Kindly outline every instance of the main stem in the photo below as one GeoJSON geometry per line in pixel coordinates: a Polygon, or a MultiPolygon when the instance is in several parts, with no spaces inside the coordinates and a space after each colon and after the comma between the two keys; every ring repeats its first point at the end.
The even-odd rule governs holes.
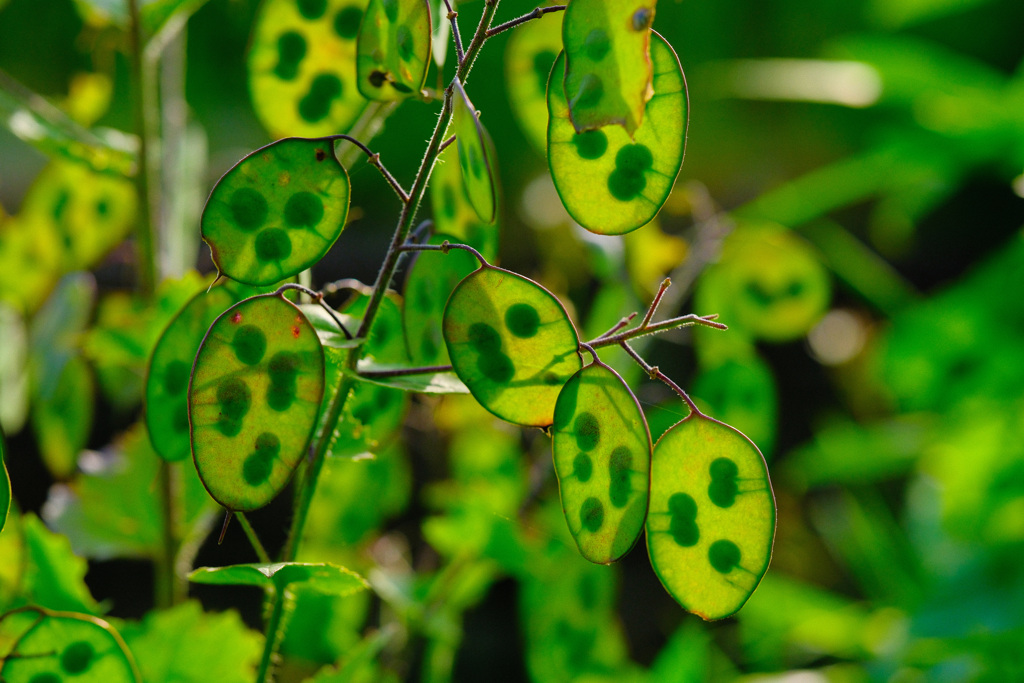
{"type": "MultiPolygon", "coordinates": [[[[445,134],[452,117],[452,86],[445,90],[442,109],[406,201],[403,206],[391,243],[375,282],[373,290],[356,337],[365,339],[372,325],[380,305],[393,277],[402,253],[401,248],[408,238],[416,213],[423,198],[432,169],[440,153],[445,134]]],[[[320,434],[300,491],[283,557],[283,561],[294,561],[297,555],[301,537],[324,463],[334,427],[340,418],[348,395],[354,386],[355,369],[362,352],[362,346],[350,351],[346,364],[348,371],[343,374],[338,391],[328,405],[325,433],[320,434]]],[[[455,78],[464,83],[481,48],[488,38],[487,33],[500,0],[486,0],[480,22],[457,70],[455,78]]]]}

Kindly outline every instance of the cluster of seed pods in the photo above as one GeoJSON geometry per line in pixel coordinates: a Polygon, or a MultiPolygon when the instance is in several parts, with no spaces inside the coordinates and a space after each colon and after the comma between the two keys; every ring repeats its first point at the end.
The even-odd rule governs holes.
{"type": "Polygon", "coordinates": [[[603,565],[618,560],[633,547],[645,529],[651,563],[668,592],[687,609],[709,620],[734,614],[753,592],[768,566],[775,530],[775,507],[766,465],[757,447],[734,428],[695,412],[666,432],[653,448],[647,422],[635,395],[616,372],[598,359],[583,367],[577,333],[563,307],[551,293],[528,278],[486,265],[466,277],[454,290],[445,309],[443,327],[448,354],[456,373],[483,406],[500,418],[522,425],[550,427],[554,464],[567,525],[584,558],[603,565]]]}

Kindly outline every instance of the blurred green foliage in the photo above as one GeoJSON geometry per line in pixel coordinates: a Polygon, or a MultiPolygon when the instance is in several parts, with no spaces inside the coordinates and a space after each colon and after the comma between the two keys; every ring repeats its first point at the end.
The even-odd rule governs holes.
{"type": "MultiPolygon", "coordinates": [[[[471,95],[493,140],[501,171],[500,262],[557,292],[590,339],[648,301],[665,275],[673,277],[661,313],[719,313],[729,332],[676,333],[646,344],[648,358],[691,390],[701,409],[744,430],[769,458],[778,505],[778,534],[771,566],[751,601],[734,619],[708,624],[684,614],[661,588],[639,548],[614,568],[592,565],[579,557],[560,510],[547,438],[500,423],[465,396],[422,396],[388,405],[387,388],[360,384],[343,423],[358,447],[336,448],[317,493],[299,559],[341,564],[368,578],[372,590],[348,598],[296,590],[278,677],[296,681],[478,680],[589,681],[1024,681],[1024,232],[1024,5],[1017,0],[923,0],[662,2],[654,26],[676,49],[688,80],[691,112],[686,159],[674,192],[657,220],[625,240],[584,235],[563,212],[538,143],[534,79],[502,89],[508,33],[495,38],[480,55],[471,95]]],[[[128,585],[161,581],[146,563],[111,558],[159,558],[163,551],[156,457],[137,424],[147,358],[162,328],[203,283],[192,268],[210,269],[205,251],[196,260],[201,202],[218,176],[245,154],[271,140],[250,100],[246,50],[258,4],[251,0],[143,1],[146,30],[167,38],[158,72],[166,106],[160,116],[168,168],[161,189],[163,283],[154,304],[130,292],[133,250],[123,239],[138,221],[138,204],[124,177],[138,166],[124,3],[49,0],[0,1],[0,348],[0,419],[15,503],[0,536],[0,612],[23,605],[104,615],[120,630],[146,681],[252,680],[261,645],[253,593],[229,599],[193,586],[194,601],[157,609],[128,585]]],[[[313,273],[314,281],[373,277],[393,224],[393,192],[364,161],[350,164],[352,207],[347,232],[313,273]]],[[[180,470],[179,484],[191,502],[175,525],[202,562],[227,566],[256,560],[234,525],[221,549],[208,536],[213,519],[193,470],[180,470]]],[[[388,120],[373,146],[399,179],[413,176],[435,109],[407,100],[388,120]]],[[[655,437],[687,414],[683,405],[610,351],[605,358],[636,390],[655,437]]],[[[261,537],[280,538],[284,507],[252,515],[261,537]]],[[[500,21],[534,8],[523,0],[503,0],[500,21]]],[[[459,3],[463,26],[471,26],[484,3],[459,3]]],[[[328,349],[328,367],[340,372],[345,349],[328,349]]],[[[392,339],[377,362],[403,355],[392,339]]]]}

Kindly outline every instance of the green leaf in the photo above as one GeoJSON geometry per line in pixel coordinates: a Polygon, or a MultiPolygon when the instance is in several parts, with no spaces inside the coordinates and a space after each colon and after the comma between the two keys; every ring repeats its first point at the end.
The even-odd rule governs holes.
{"type": "Polygon", "coordinates": [[[314,137],[348,130],[366,108],[366,101],[359,92],[355,83],[356,39],[367,0],[337,0],[321,1],[269,0],[263,3],[256,19],[248,59],[250,89],[256,114],[262,124],[275,138],[292,135],[314,137]]]}
{"type": "Polygon", "coordinates": [[[540,153],[547,153],[547,102],[546,98],[548,79],[554,61],[562,48],[562,13],[553,13],[538,21],[530,21],[516,28],[509,39],[505,54],[505,79],[508,98],[513,113],[526,137],[540,153]]]}
{"type": "Polygon", "coordinates": [[[9,478],[4,460],[4,452],[5,448],[3,435],[0,431],[0,532],[4,528],[10,508],[11,500],[11,487],[9,478]]]}
{"type": "Polygon", "coordinates": [[[26,195],[18,219],[30,224],[33,230],[50,231],[56,235],[61,248],[61,266],[65,271],[92,268],[128,235],[136,220],[137,202],[135,187],[129,179],[100,173],[83,164],[63,161],[56,161],[51,163],[39,174],[26,195]]]}
{"type": "MultiPolygon", "coordinates": [[[[0,300],[0,336],[4,341],[0,346],[0,429],[12,434],[19,432],[24,424],[28,414],[29,391],[28,360],[29,351],[27,325],[19,312],[0,300]]],[[[5,264],[0,263],[0,269],[5,264]]]]}
{"type": "Polygon", "coordinates": [[[683,607],[706,620],[720,619],[736,613],[752,594],[767,569],[771,554],[775,528],[775,504],[766,465],[756,446],[734,428],[695,412],[660,437],[652,458],[650,505],[646,528],[650,561],[663,586],[683,607]]]}
{"type": "Polygon", "coordinates": [[[133,141],[122,133],[105,137],[82,126],[62,111],[5,74],[0,74],[0,122],[17,137],[51,157],[64,159],[85,165],[96,171],[115,175],[130,176],[135,172],[136,158],[133,141]]]}
{"type": "Polygon", "coordinates": [[[189,580],[195,583],[219,585],[248,585],[275,590],[280,594],[302,588],[337,597],[344,597],[369,588],[369,583],[356,573],[346,568],[328,563],[297,563],[247,564],[222,567],[203,567],[195,570],[189,574],[189,580]]]}
{"type": "Polygon", "coordinates": [[[430,59],[432,25],[428,0],[370,0],[360,26],[357,43],[356,73],[359,92],[368,99],[383,101],[399,100],[419,94],[425,80],[430,59]]]}
{"type": "Polygon", "coordinates": [[[67,478],[73,474],[80,453],[87,443],[92,427],[95,399],[95,384],[91,370],[81,356],[75,355],[67,360],[52,391],[44,395],[40,394],[35,399],[30,421],[40,449],[40,453],[48,469],[58,478],[67,478]]]}
{"type": "Polygon", "coordinates": [[[0,300],[23,313],[34,311],[44,302],[62,271],[62,256],[59,239],[55,231],[15,217],[9,217],[0,223],[0,300]]]}
{"type": "Polygon", "coordinates": [[[120,635],[104,619],[66,612],[52,612],[43,608],[32,607],[10,612],[0,618],[0,641],[12,643],[0,660],[0,679],[13,682],[50,683],[72,679],[84,683],[142,683],[142,679],[132,657],[120,635]]]}
{"type": "Polygon", "coordinates": [[[44,462],[57,478],[66,478],[73,473],[78,455],[86,443],[92,426],[94,383],[90,370],[80,355],[80,338],[91,317],[96,294],[95,280],[90,273],[76,272],[64,277],[45,305],[32,320],[29,332],[30,351],[29,364],[31,399],[34,409],[30,416],[44,462]]]}
{"type": "Polygon", "coordinates": [[[493,144],[488,133],[479,121],[479,116],[465,92],[460,82],[455,80],[454,106],[454,129],[460,165],[466,194],[479,219],[489,224],[495,220],[497,203],[496,160],[493,144]]]}
{"type": "Polygon", "coordinates": [[[563,385],[583,365],[578,352],[578,335],[564,308],[555,296],[535,282],[512,272],[493,267],[481,267],[462,281],[451,295],[442,320],[444,337],[455,372],[482,406],[497,416],[514,423],[530,426],[546,426],[552,423],[556,398],[563,385]]]}
{"type": "MultiPolygon", "coordinates": [[[[555,95],[567,102],[575,130],[580,133],[612,124],[622,125],[631,138],[636,133],[645,114],[644,107],[652,96],[652,75],[661,73],[656,58],[648,55],[651,34],[650,27],[654,19],[656,0],[637,0],[610,3],[603,0],[572,0],[567,6],[562,28],[562,36],[566,58],[564,86],[551,88],[555,95]]],[[[654,81],[654,93],[658,92],[658,83],[654,81]]],[[[561,85],[556,79],[552,85],[561,85]]]]}
{"type": "MultiPolygon", "coordinates": [[[[142,425],[138,423],[102,452],[87,452],[83,457],[83,473],[68,485],[58,484],[51,488],[43,511],[44,519],[54,530],[67,536],[76,555],[103,560],[120,557],[137,557],[159,559],[163,551],[164,510],[158,493],[161,463],[142,425]]],[[[190,529],[210,521],[213,506],[191,462],[168,464],[180,488],[179,508],[180,518],[175,523],[190,529]]]]}
{"type": "Polygon", "coordinates": [[[616,561],[631,549],[642,532],[647,513],[651,458],[651,438],[640,406],[630,389],[614,370],[596,361],[570,378],[560,393],[555,408],[553,428],[553,458],[563,509],[569,529],[583,557],[592,562],[606,564],[616,561]]]}
{"type": "Polygon", "coordinates": [[[186,304],[165,329],[154,349],[149,361],[145,390],[146,424],[153,447],[160,456],[169,461],[183,460],[191,454],[189,431],[187,391],[193,363],[199,346],[212,323],[228,308],[239,301],[232,288],[220,286],[199,293],[186,304]]]}
{"type": "Polygon", "coordinates": [[[202,481],[213,498],[230,510],[253,510],[266,504],[283,489],[305,454],[315,428],[324,390],[324,353],[314,330],[299,309],[279,295],[271,294],[246,299],[221,315],[209,330],[197,354],[189,387],[189,413],[193,456],[202,481]]]}
{"type": "Polygon", "coordinates": [[[101,608],[92,597],[84,580],[88,568],[85,560],[75,555],[67,538],[49,531],[35,515],[27,514],[22,517],[21,529],[24,535],[26,555],[26,565],[21,594],[32,603],[46,608],[96,614],[101,608]]]}
{"type": "Polygon", "coordinates": [[[236,612],[208,613],[203,611],[198,602],[190,601],[167,610],[150,612],[143,621],[125,624],[121,630],[128,647],[135,656],[144,680],[148,683],[204,683],[211,680],[220,683],[248,683],[254,679],[262,647],[260,635],[246,628],[236,612]]]}
{"type": "MultiPolygon", "coordinates": [[[[443,365],[450,361],[444,344],[441,322],[445,306],[452,291],[462,280],[477,268],[477,260],[470,253],[459,249],[450,249],[447,254],[431,252],[420,252],[410,267],[406,280],[403,313],[404,328],[410,357],[414,363],[422,365],[443,365]]],[[[445,241],[457,242],[456,238],[441,234],[436,234],[430,238],[429,244],[441,244],[445,241]]]]}
{"type": "Polygon", "coordinates": [[[670,45],[657,32],[652,32],[650,55],[654,65],[654,96],[647,103],[643,122],[631,137],[624,129],[612,126],[577,133],[569,117],[569,110],[558,86],[564,63],[564,55],[555,62],[548,90],[548,161],[553,181],[567,211],[579,224],[593,232],[610,235],[627,233],[651,221],[668,198],[682,164],[688,116],[688,101],[685,79],[677,57],[670,45]]]}
{"type": "Polygon", "coordinates": [[[347,173],[337,160],[331,139],[287,138],[270,144],[244,157],[222,177],[212,191],[201,218],[202,238],[209,244],[214,262],[220,272],[238,281],[256,286],[276,283],[310,267],[324,256],[343,230],[348,212],[350,184],[347,173]]]}
{"type": "Polygon", "coordinates": [[[789,341],[804,336],[825,312],[831,297],[829,276],[813,249],[792,232],[778,225],[767,223],[743,223],[726,238],[719,261],[709,267],[697,285],[696,310],[719,313],[721,320],[730,326],[730,332],[738,336],[746,335],[775,342],[789,341]]]}
{"type": "Polygon", "coordinates": [[[450,235],[454,242],[466,243],[475,248],[487,259],[492,260],[497,256],[498,246],[498,231],[496,226],[481,220],[472,206],[466,193],[462,172],[457,159],[458,151],[457,145],[442,152],[430,178],[430,194],[436,233],[440,235],[450,235]]]}

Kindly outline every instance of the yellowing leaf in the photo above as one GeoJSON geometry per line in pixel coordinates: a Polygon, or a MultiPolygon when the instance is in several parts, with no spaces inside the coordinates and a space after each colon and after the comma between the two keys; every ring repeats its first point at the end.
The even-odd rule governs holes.
{"type": "Polygon", "coordinates": [[[755,445],[733,428],[694,412],[663,435],[655,446],[652,463],[650,504],[646,526],[648,550],[652,566],[666,589],[684,608],[707,620],[725,618],[740,609],[760,582],[770,561],[775,529],[775,503],[765,462],[755,445]]]}
{"type": "Polygon", "coordinates": [[[644,120],[632,137],[622,128],[609,126],[578,133],[569,118],[569,110],[558,86],[564,63],[564,54],[554,64],[548,91],[548,161],[554,183],[564,206],[573,219],[592,232],[609,235],[628,233],[651,221],[668,198],[682,164],[688,114],[686,83],[677,57],[669,44],[656,33],[651,32],[651,55],[654,65],[654,95],[646,105],[644,120]]]}
{"type": "Polygon", "coordinates": [[[643,120],[645,105],[652,95],[652,66],[648,52],[656,0],[573,0],[567,6],[561,30],[566,57],[564,88],[554,87],[555,94],[567,102],[576,132],[591,130],[614,124],[622,125],[631,137],[643,120]]]}

